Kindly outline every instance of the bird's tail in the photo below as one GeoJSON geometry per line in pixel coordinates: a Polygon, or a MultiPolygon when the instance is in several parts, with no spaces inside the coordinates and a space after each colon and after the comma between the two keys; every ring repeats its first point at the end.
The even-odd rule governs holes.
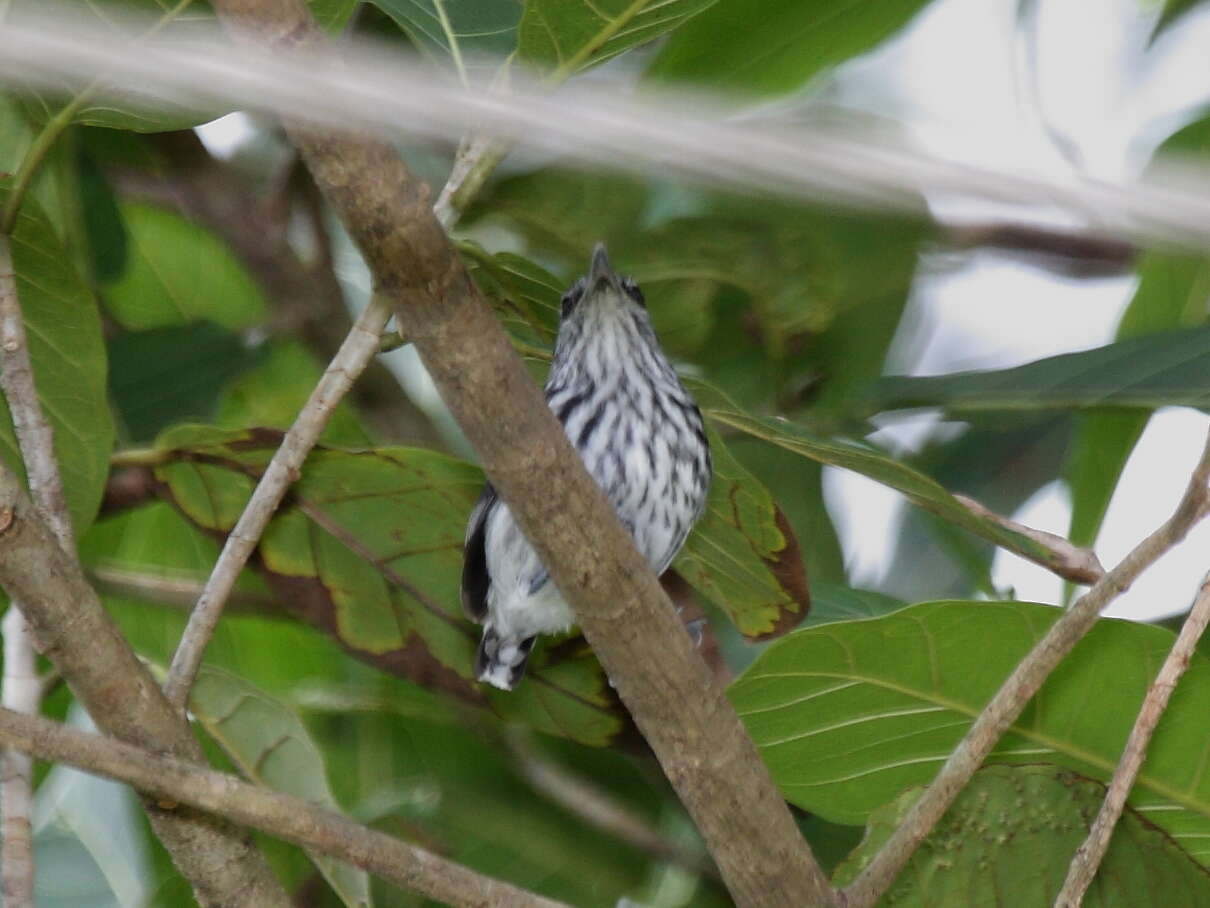
{"type": "Polygon", "coordinates": [[[503,690],[512,690],[522,677],[536,638],[532,636],[524,639],[500,636],[492,622],[488,621],[485,625],[477,653],[475,669],[477,678],[503,690]]]}

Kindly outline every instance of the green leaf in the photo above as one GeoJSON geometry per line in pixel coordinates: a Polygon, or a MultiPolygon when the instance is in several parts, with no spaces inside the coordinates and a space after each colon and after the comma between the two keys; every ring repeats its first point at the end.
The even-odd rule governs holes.
{"type": "Polygon", "coordinates": [[[1202,0],[1163,0],[1161,12],[1154,26],[1151,37],[1153,41],[1162,33],[1167,30],[1181,18],[1202,3],[1202,0]]]}
{"type": "Polygon", "coordinates": [[[465,73],[467,58],[473,63],[476,57],[501,58],[508,56],[516,48],[518,23],[521,17],[522,4],[514,0],[403,0],[374,0],[375,4],[393,19],[419,49],[441,62],[451,62],[459,72],[465,73]]]}
{"type": "MultiPolygon", "coordinates": [[[[899,906],[1002,905],[1008,892],[1014,905],[1051,905],[1066,876],[1068,863],[1083,839],[1105,796],[1105,786],[1051,765],[1011,767],[993,766],[976,773],[879,903],[899,906]]],[[[1107,853],[1082,903],[1086,908],[1153,904],[1160,891],[1166,906],[1210,906],[1210,876],[1165,834],[1128,807],[1116,827],[1107,853]]],[[[845,886],[865,867],[906,815],[921,792],[913,789],[872,814],[865,839],[847,862],[838,869],[834,882],[845,886]]]]}
{"type": "MultiPolygon", "coordinates": [[[[928,782],[1009,673],[1062,612],[1057,608],[1018,602],[949,601],[918,604],[883,617],[802,629],[770,645],[732,686],[729,694],[783,793],[796,805],[836,822],[856,823],[909,787],[928,782]]],[[[1072,651],[990,754],[992,763],[1053,762],[1101,780],[1111,776],[1142,699],[1175,636],[1163,628],[1103,618],[1072,651]]],[[[1131,795],[1131,806],[1164,830],[1203,865],[1210,861],[1210,775],[1202,758],[1204,717],[1210,709],[1210,662],[1198,653],[1171,700],[1131,795]]]]}
{"type": "MultiPolygon", "coordinates": [[[[1151,416],[1145,412],[1101,412],[1086,413],[1081,419],[1064,472],[1071,491],[1072,505],[1069,538],[1078,545],[1094,544],[1123,468],[1151,416]]],[[[1139,284],[1115,334],[1118,341],[1184,325],[1197,324],[1205,319],[1205,302],[1210,293],[1210,259],[1151,252],[1145,254],[1138,265],[1139,284]]],[[[1210,153],[1210,117],[1204,117],[1180,129],[1161,146],[1160,152],[1210,153]]]]}
{"type": "Polygon", "coordinates": [[[819,462],[852,470],[899,491],[912,503],[1000,546],[1041,564],[1049,564],[1050,554],[1038,544],[1024,536],[975,515],[935,481],[873,448],[856,443],[822,438],[784,419],[759,418],[740,412],[714,389],[694,381],[692,386],[706,416],[718,424],[725,425],[819,462]]]}
{"type": "MultiPolygon", "coordinates": [[[[614,695],[586,644],[579,640],[544,640],[533,655],[529,680],[510,695],[487,691],[473,680],[473,657],[480,630],[462,617],[459,590],[465,522],[483,481],[479,469],[432,451],[400,447],[353,451],[318,448],[310,456],[301,476],[261,540],[254,563],[275,597],[295,616],[334,637],[349,652],[372,665],[479,707],[489,706],[503,718],[525,722],[538,729],[596,745],[608,744],[623,727],[614,695]]],[[[255,482],[280,442],[281,433],[265,430],[223,431],[201,426],[181,426],[164,434],[157,443],[163,463],[154,470],[164,495],[198,528],[225,534],[235,525],[255,482]]]]}
{"type": "MultiPolygon", "coordinates": [[[[301,798],[313,804],[341,812],[329,787],[322,755],[299,717],[283,703],[235,675],[209,666],[203,666],[191,691],[189,707],[193,717],[222,748],[247,778],[254,782],[301,798]]],[[[371,903],[368,873],[354,866],[309,850],[309,856],[344,904],[350,908],[367,908],[371,903]]]]}
{"type": "Polygon", "coordinates": [[[907,606],[903,601],[879,592],[850,587],[835,583],[815,582],[812,589],[812,610],[805,623],[809,627],[835,622],[878,617],[907,606]]]}
{"type": "Polygon", "coordinates": [[[732,455],[716,431],[709,430],[714,473],[706,512],[693,531],[674,565],[683,577],[723,609],[744,635],[757,640],[778,636],[801,622],[811,605],[805,566],[793,530],[765,487],[732,455]]]}
{"type": "Polygon", "coordinates": [[[111,366],[109,385],[125,441],[133,443],[148,442],[169,425],[188,419],[209,419],[214,416],[223,385],[261,363],[266,355],[265,347],[250,347],[233,333],[209,322],[184,324],[118,334],[107,344],[111,366]]]}
{"type": "MultiPolygon", "coordinates": [[[[139,102],[134,95],[123,96],[121,102],[94,100],[89,90],[78,84],[64,84],[62,90],[29,92],[25,96],[26,106],[35,122],[45,123],[60,115],[69,103],[77,106],[71,116],[72,122],[96,126],[140,132],[156,132],[188,128],[214,118],[225,111],[202,112],[171,107],[160,103],[139,102]]],[[[157,37],[185,40],[203,28],[207,34],[217,26],[210,4],[195,1],[184,6],[176,0],[122,0],[118,2],[92,1],[77,5],[79,14],[94,17],[96,25],[118,28],[123,20],[133,16],[155,25],[157,37]]],[[[18,0],[7,13],[10,18],[19,19],[23,8],[34,8],[38,4],[29,0],[18,0]]]]}
{"type": "Polygon", "coordinates": [[[737,458],[763,482],[789,521],[799,541],[805,562],[810,568],[811,583],[813,588],[821,581],[844,582],[847,576],[840,544],[823,496],[822,467],[818,464],[806,461],[791,452],[748,436],[735,436],[727,440],[728,447],[737,458]]]}
{"type": "MultiPolygon", "coordinates": [[[[21,306],[39,400],[54,432],[56,455],[76,534],[81,536],[95,516],[107,478],[113,437],[113,426],[106,395],[106,355],[95,301],[73,266],[72,260],[36,200],[26,197],[10,243],[18,298],[21,306]]],[[[9,467],[25,475],[6,404],[0,404],[0,454],[9,467]]]]}
{"type": "Polygon", "coordinates": [[[224,243],[208,231],[168,210],[137,203],[124,203],[119,207],[129,235],[130,257],[123,275],[103,289],[108,310],[125,329],[136,330],[165,327],[206,319],[232,330],[241,330],[262,322],[268,308],[261,290],[224,243]]]}
{"type": "MultiPolygon", "coordinates": [[[[292,424],[322,375],[322,368],[302,345],[293,341],[276,341],[268,345],[267,358],[253,369],[241,375],[220,391],[216,423],[225,428],[252,426],[286,429],[292,424]]],[[[336,409],[321,436],[321,441],[331,444],[362,446],[369,443],[369,437],[346,402],[342,402],[336,409]]]]}
{"type": "Polygon", "coordinates": [[[1152,409],[1167,405],[1210,406],[1210,326],[1154,333],[1081,352],[1048,357],[1012,369],[964,372],[922,377],[892,376],[879,383],[871,409],[877,412],[916,407],[942,407],[951,413],[991,411],[1029,411],[1102,407],[1152,409]]]}
{"type": "Polygon", "coordinates": [[[758,95],[781,94],[798,88],[815,75],[858,54],[867,52],[904,27],[926,4],[928,0],[815,0],[809,3],[798,0],[721,0],[711,9],[675,32],[648,70],[649,76],[668,81],[687,81],[719,90],[758,95]]]}
{"type": "MultiPolygon", "coordinates": [[[[1066,415],[1027,414],[1014,419],[999,415],[976,419],[957,437],[936,438],[911,457],[909,464],[939,482],[943,487],[970,496],[994,512],[1013,515],[1039,488],[1054,480],[1070,447],[1070,420],[1066,415]]],[[[937,598],[966,597],[974,589],[996,599],[1004,594],[995,588],[991,574],[995,547],[918,508],[904,513],[895,531],[895,553],[884,576],[893,579],[893,593],[911,601],[937,598]]]]}
{"type": "Polygon", "coordinates": [[[641,43],[652,40],[673,30],[714,4],[714,0],[539,0],[527,0],[520,25],[518,49],[522,58],[551,73],[551,81],[558,82],[579,71],[609,59],[641,43]]]}

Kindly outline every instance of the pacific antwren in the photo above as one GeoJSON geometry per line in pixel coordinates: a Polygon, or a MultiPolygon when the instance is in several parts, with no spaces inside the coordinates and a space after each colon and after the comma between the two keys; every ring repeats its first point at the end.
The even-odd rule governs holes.
{"type": "MultiPolygon", "coordinates": [[[[656,573],[663,572],[678,552],[705,505],[711,472],[710,455],[700,412],[660,348],[641,292],[632,279],[615,274],[602,244],[593,251],[588,277],[578,280],[562,298],[562,311],[552,364],[545,390],[547,401],[577,451],[656,573]]],[[[564,632],[573,622],[573,614],[490,482],[470,515],[462,580],[462,602],[468,616],[484,625],[476,662],[476,677],[502,689],[512,689],[523,674],[537,634],[564,632]]]]}

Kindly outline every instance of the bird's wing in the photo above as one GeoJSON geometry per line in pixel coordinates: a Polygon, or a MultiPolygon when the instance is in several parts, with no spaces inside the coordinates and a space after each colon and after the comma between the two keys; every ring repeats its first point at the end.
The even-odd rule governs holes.
{"type": "Polygon", "coordinates": [[[487,483],[469,518],[464,553],[464,561],[461,582],[461,598],[465,615],[479,623],[486,617],[488,607],[487,598],[491,581],[486,562],[485,539],[488,520],[498,501],[494,488],[487,483]]]}

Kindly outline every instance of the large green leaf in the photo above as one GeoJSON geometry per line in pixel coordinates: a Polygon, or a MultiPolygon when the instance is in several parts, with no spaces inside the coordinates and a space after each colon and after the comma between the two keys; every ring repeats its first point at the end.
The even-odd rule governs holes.
{"type": "MultiPolygon", "coordinates": [[[[313,804],[339,812],[340,808],[329,788],[322,755],[298,715],[283,703],[236,675],[208,666],[203,666],[190,693],[189,712],[251,781],[301,798],[313,804]]],[[[367,908],[371,903],[368,874],[364,870],[315,852],[307,853],[344,904],[350,908],[367,908]]]]}
{"type": "MultiPolygon", "coordinates": [[[[511,694],[487,691],[473,681],[473,655],[480,631],[462,616],[458,592],[465,521],[482,483],[482,474],[474,467],[432,451],[404,448],[345,451],[319,448],[309,458],[302,475],[260,542],[256,562],[271,591],[293,614],[329,634],[356,656],[382,669],[540,729],[597,745],[608,743],[623,727],[615,696],[583,641],[544,641],[535,652],[528,681],[511,694]]],[[[198,528],[223,535],[234,526],[257,478],[280,442],[281,433],[266,430],[226,431],[186,425],[162,435],[156,476],[163,484],[162,491],[198,528]]]]}
{"type": "Polygon", "coordinates": [[[664,35],[712,5],[716,0],[559,0],[527,0],[520,26],[518,48],[522,58],[550,72],[556,81],[615,56],[638,44],[664,35]]]}
{"type": "Polygon", "coordinates": [[[179,325],[205,319],[232,330],[246,329],[264,320],[267,306],[261,290],[226,245],[210,232],[165,209],[137,203],[123,203],[120,210],[129,236],[130,255],[123,274],[104,288],[103,295],[109,311],[122,326],[132,331],[179,325]]]}
{"type": "Polygon", "coordinates": [[[779,94],[794,90],[821,71],[871,49],[901,29],[928,1],[918,0],[720,0],[714,7],[676,32],[650,67],[649,74],[662,80],[688,81],[713,88],[751,94],[779,94]]]}
{"type": "MultiPolygon", "coordinates": [[[[95,300],[75,270],[71,258],[44,214],[33,198],[26,198],[10,241],[17,292],[22,311],[39,399],[55,434],[55,451],[77,535],[83,533],[95,515],[108,473],[108,461],[113,441],[113,426],[106,396],[106,355],[95,300]]],[[[6,405],[0,404],[0,452],[9,466],[24,473],[6,405]]]]}
{"type": "Polygon", "coordinates": [[[871,410],[879,411],[918,407],[941,407],[952,413],[991,411],[1077,409],[1100,407],[1151,409],[1167,405],[1210,406],[1210,325],[1190,329],[1160,332],[1125,340],[1083,352],[1049,357],[1010,369],[954,373],[919,377],[893,376],[880,381],[871,410]]]}
{"type": "MultiPolygon", "coordinates": [[[[800,630],[769,646],[731,688],[731,697],[781,789],[791,802],[839,823],[861,821],[909,787],[928,782],[1007,675],[1061,614],[1060,609],[1027,603],[950,601],[919,604],[876,619],[836,623],[800,630]]],[[[1053,762],[1102,780],[1111,776],[1146,690],[1175,639],[1170,630],[1105,618],[1076,646],[997,745],[989,759],[994,762],[1053,762]]],[[[1210,862],[1210,774],[1204,760],[1204,717],[1210,709],[1210,662],[1198,653],[1170,702],[1131,796],[1131,806],[1167,832],[1200,863],[1210,862]]]]}
{"type": "MultiPolygon", "coordinates": [[[[975,775],[900,874],[879,904],[914,908],[928,906],[1010,905],[1046,905],[1052,904],[1066,876],[1068,863],[1083,840],[1105,794],[1104,785],[1052,766],[988,767],[975,775]]],[[[1081,904],[1089,908],[1127,908],[1154,903],[1160,891],[1166,906],[1186,908],[1210,905],[1210,875],[1161,831],[1128,807],[1119,821],[1103,861],[1081,904]]],[[[852,881],[896,829],[920,794],[913,789],[872,814],[865,839],[834,878],[841,885],[852,881]]]]}
{"type": "Polygon", "coordinates": [[[688,581],[723,609],[743,635],[760,640],[779,635],[800,622],[811,606],[805,567],[793,530],[765,487],[732,455],[716,431],[709,431],[715,473],[706,511],[674,565],[688,581]]]}
{"type": "Polygon", "coordinates": [[[449,61],[463,74],[468,61],[473,63],[476,57],[505,58],[516,48],[517,28],[522,12],[522,3],[514,0],[375,0],[375,4],[390,16],[411,39],[416,46],[430,56],[444,62],[449,61]]]}
{"type": "Polygon", "coordinates": [[[1052,563],[1052,555],[1033,540],[974,514],[934,480],[871,447],[857,443],[823,438],[789,421],[756,417],[739,411],[717,391],[699,383],[693,383],[705,414],[716,423],[735,429],[822,463],[852,470],[899,491],[912,503],[1017,554],[1044,565],[1052,563]]]}

